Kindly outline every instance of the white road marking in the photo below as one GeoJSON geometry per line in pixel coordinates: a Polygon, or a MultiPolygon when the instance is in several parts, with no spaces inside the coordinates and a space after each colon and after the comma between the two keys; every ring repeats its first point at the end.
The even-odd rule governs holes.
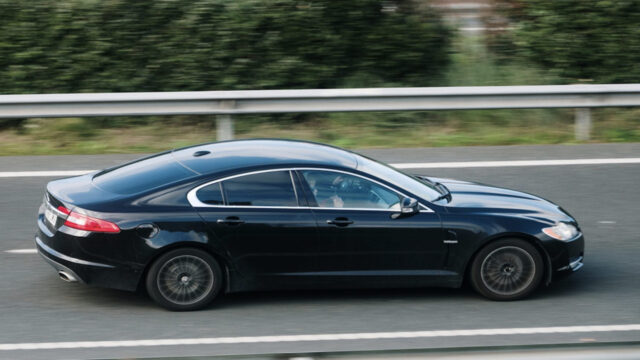
{"type": "Polygon", "coordinates": [[[14,249],[10,250],[6,250],[5,252],[7,253],[18,254],[35,254],[37,253],[37,249],[14,249]]]}
{"type": "Polygon", "coordinates": [[[540,166],[555,166],[578,165],[599,165],[604,164],[608,165],[615,164],[635,164],[640,163],[640,158],[604,158],[602,159],[574,159],[552,160],[526,160],[504,161],[479,161],[457,162],[442,162],[420,163],[396,163],[391,165],[400,169],[420,169],[443,168],[464,168],[487,167],[507,167],[540,166]]]}
{"type": "Polygon", "coordinates": [[[628,324],[624,325],[567,326],[560,327],[514,328],[455,330],[443,330],[421,331],[358,333],[330,334],[286,335],[203,338],[131,340],[113,341],[88,341],[66,342],[20,343],[0,344],[0,351],[23,350],[45,350],[91,348],[141,347],[160,346],[205,345],[232,344],[265,343],[330,341],[393,339],[476,336],[497,336],[566,333],[586,333],[632,331],[640,331],[640,324],[628,324]]]}
{"type": "Polygon", "coordinates": [[[616,221],[598,221],[599,224],[616,224],[616,221]]]}
{"type": "MultiPolygon", "coordinates": [[[[579,165],[602,165],[625,164],[636,164],[640,163],[640,158],[599,158],[595,159],[574,159],[552,160],[520,160],[498,161],[474,161],[452,162],[401,163],[395,163],[389,164],[400,169],[426,169],[449,168],[467,168],[490,167],[517,167],[540,166],[556,166],[579,165]]],[[[0,178],[31,177],[62,177],[83,175],[97,170],[72,170],[58,171],[52,170],[50,171],[24,171],[0,172],[0,178]]]]}

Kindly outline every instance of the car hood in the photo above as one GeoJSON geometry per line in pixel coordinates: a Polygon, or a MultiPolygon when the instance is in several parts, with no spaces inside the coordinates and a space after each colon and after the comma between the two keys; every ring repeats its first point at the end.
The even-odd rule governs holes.
{"type": "Polygon", "coordinates": [[[513,214],[535,218],[540,220],[557,221],[565,221],[574,222],[575,220],[563,209],[557,205],[540,197],[530,194],[518,191],[482,184],[451,179],[429,178],[432,181],[444,184],[451,192],[451,200],[447,203],[442,204],[453,212],[459,211],[504,214],[513,214]]]}

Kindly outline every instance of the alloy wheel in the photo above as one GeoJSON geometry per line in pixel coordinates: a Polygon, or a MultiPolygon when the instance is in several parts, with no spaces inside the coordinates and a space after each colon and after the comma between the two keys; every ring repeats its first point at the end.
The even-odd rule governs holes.
{"type": "Polygon", "coordinates": [[[158,272],[157,279],[157,287],[161,295],[167,300],[177,305],[191,305],[200,301],[210,293],[214,286],[214,275],[213,271],[207,262],[197,256],[189,255],[180,255],[170,259],[164,263],[158,272]]]}
{"type": "Polygon", "coordinates": [[[513,246],[504,246],[494,250],[485,257],[482,263],[480,270],[481,279],[485,287],[496,294],[508,296],[521,292],[529,287],[534,280],[536,275],[536,264],[532,256],[525,250],[519,247],[513,246]]]}

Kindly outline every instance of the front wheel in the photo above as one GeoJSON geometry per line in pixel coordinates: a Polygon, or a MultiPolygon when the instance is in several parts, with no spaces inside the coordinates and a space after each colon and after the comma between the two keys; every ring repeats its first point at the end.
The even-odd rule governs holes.
{"type": "Polygon", "coordinates": [[[543,275],[543,259],[539,252],[532,244],[520,239],[504,239],[490,243],[477,254],[471,266],[471,284],[478,293],[490,299],[504,301],[521,299],[527,296],[540,285],[543,275]]]}
{"type": "Polygon", "coordinates": [[[198,249],[185,248],[173,250],[159,257],[151,266],[146,276],[146,288],[151,298],[160,305],[172,311],[182,311],[197,310],[205,307],[215,298],[221,289],[222,281],[222,272],[217,262],[210,254],[198,249]]]}

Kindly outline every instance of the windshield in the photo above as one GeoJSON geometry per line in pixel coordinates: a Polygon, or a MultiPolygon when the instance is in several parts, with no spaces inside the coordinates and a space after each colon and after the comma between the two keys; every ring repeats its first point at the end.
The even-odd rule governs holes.
{"type": "Polygon", "coordinates": [[[435,199],[441,195],[442,193],[438,191],[434,184],[411,175],[407,174],[392,167],[361,155],[357,155],[358,169],[371,173],[384,180],[396,185],[418,197],[428,201],[435,199]]]}

